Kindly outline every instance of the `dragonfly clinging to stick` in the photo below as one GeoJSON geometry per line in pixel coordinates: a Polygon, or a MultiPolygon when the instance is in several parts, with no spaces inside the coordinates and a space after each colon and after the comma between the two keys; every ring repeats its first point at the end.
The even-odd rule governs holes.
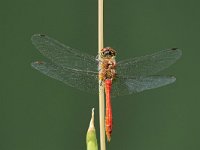
{"type": "Polygon", "coordinates": [[[101,80],[101,83],[105,86],[106,100],[106,133],[108,141],[112,140],[111,139],[112,127],[112,117],[111,96],[116,96],[127,95],[137,93],[146,90],[152,89],[164,86],[173,83],[177,79],[173,76],[163,75],[155,75],[159,72],[167,68],[174,63],[180,58],[182,54],[181,50],[175,48],[159,51],[149,55],[122,60],[117,63],[115,59],[116,55],[116,51],[110,47],[106,47],[102,49],[100,55],[102,61],[97,61],[95,56],[90,55],[71,48],[50,37],[46,35],[40,34],[36,34],[31,37],[32,42],[39,51],[46,57],[51,61],[47,61],[49,62],[39,61],[33,62],[32,65],[35,69],[48,76],[63,82],[68,85],[76,88],[80,90],[94,93],[98,93],[98,81],[101,80]]]}

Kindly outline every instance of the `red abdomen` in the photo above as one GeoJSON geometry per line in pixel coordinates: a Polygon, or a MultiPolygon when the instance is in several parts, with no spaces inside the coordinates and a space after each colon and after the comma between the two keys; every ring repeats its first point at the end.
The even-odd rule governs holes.
{"type": "Polygon", "coordinates": [[[106,79],[105,81],[105,85],[106,101],[106,114],[105,121],[106,125],[104,126],[106,126],[106,130],[107,140],[109,141],[111,140],[112,126],[112,114],[111,99],[111,92],[112,80],[110,79],[106,79]]]}

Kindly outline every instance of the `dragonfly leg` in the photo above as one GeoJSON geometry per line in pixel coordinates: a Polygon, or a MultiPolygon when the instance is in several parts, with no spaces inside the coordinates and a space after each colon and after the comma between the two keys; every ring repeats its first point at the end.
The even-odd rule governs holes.
{"type": "Polygon", "coordinates": [[[97,59],[95,60],[101,63],[103,62],[103,61],[99,59],[99,54],[98,54],[95,59],[97,59]]]}
{"type": "Polygon", "coordinates": [[[103,85],[103,81],[101,79],[100,84],[101,87],[103,85]]]}
{"type": "Polygon", "coordinates": [[[98,68],[99,73],[102,69],[102,68],[99,63],[98,68]]]}
{"type": "Polygon", "coordinates": [[[97,59],[95,60],[99,62],[100,61],[99,58],[99,54],[98,54],[95,59],[97,59]]]}
{"type": "Polygon", "coordinates": [[[103,78],[100,77],[99,80],[100,80],[99,85],[102,86],[104,82],[103,78]]]}

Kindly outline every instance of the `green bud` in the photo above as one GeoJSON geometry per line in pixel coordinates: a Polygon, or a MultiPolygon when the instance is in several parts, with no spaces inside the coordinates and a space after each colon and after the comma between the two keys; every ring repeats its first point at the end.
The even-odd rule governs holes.
{"type": "Polygon", "coordinates": [[[86,138],[87,150],[98,150],[98,147],[96,135],[94,123],[94,107],[92,110],[92,114],[91,119],[87,133],[86,138]]]}

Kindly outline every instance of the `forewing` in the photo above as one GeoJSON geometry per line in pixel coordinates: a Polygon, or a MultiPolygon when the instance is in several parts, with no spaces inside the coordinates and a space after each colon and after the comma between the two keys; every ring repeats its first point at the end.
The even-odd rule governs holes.
{"type": "Polygon", "coordinates": [[[97,72],[93,72],[85,71],[74,69],[68,68],[64,68],[53,63],[45,62],[34,62],[30,65],[42,73],[48,76],[63,82],[68,85],[72,87],[74,87],[80,90],[92,93],[98,93],[98,74],[97,72]]]}
{"type": "Polygon", "coordinates": [[[160,51],[152,54],[150,55],[143,56],[125,60],[119,62],[117,66],[117,74],[120,75],[131,76],[135,76],[139,77],[140,76],[144,76],[153,75],[165,69],[174,63],[181,57],[182,53],[182,51],[178,49],[174,48],[173,49],[169,49],[160,51]]]}
{"type": "Polygon", "coordinates": [[[98,63],[95,58],[96,57],[83,53],[82,53],[79,51],[71,48],[50,37],[49,37],[46,35],[38,34],[34,34],[31,39],[33,44],[43,55],[50,59],[56,64],[61,66],[64,68],[71,68],[89,71],[97,71],[97,67],[98,63]]]}
{"type": "Polygon", "coordinates": [[[172,76],[149,76],[145,77],[119,77],[115,80],[113,81],[112,90],[111,92],[113,97],[117,96],[128,95],[144,91],[145,90],[153,89],[156,88],[164,86],[172,83],[175,82],[176,78],[172,76]]]}

